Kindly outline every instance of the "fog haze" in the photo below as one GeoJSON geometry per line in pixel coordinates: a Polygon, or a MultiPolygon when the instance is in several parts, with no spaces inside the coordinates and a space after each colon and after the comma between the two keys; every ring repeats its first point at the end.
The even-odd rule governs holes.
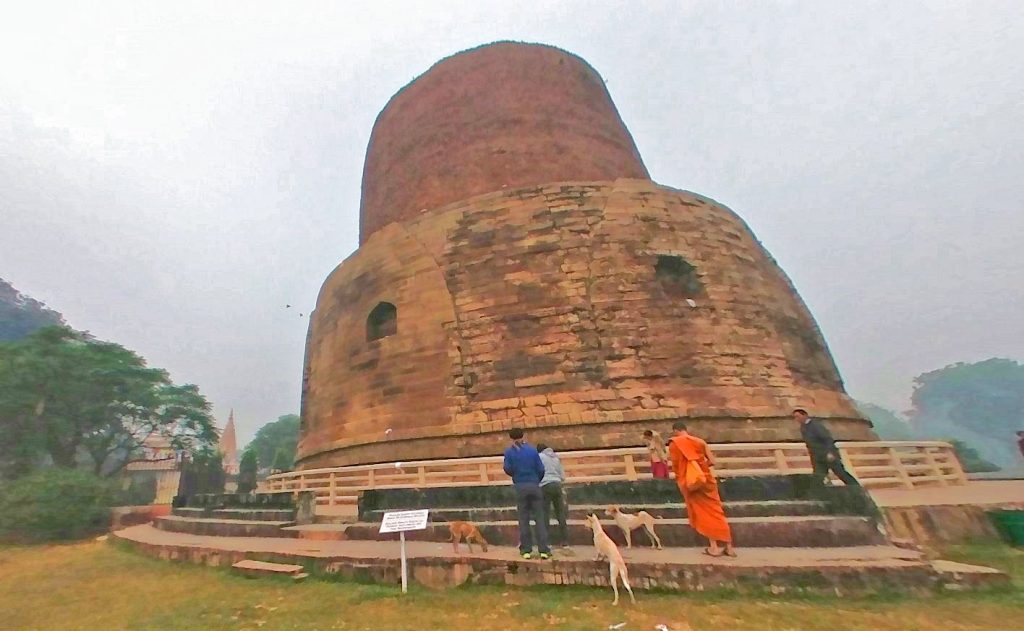
{"type": "Polygon", "coordinates": [[[374,118],[393,93],[444,56],[491,41],[507,39],[553,44],[583,57],[601,74],[655,181],[715,198],[741,215],[787,272],[819,322],[853,397],[905,409],[914,375],[957,361],[1024,356],[1024,5],[1018,2],[822,2],[760,3],[441,2],[356,8],[346,3],[98,3],[87,8],[46,3],[8,8],[0,32],[0,277],[64,314],[71,325],[134,349],[180,382],[197,383],[211,401],[221,425],[234,407],[241,443],[263,423],[298,409],[306,320],[325,275],[357,247],[361,165],[374,118]]]}

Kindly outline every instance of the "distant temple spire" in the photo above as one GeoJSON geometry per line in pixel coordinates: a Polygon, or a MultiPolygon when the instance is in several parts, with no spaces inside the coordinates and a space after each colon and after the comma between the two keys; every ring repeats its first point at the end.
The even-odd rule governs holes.
{"type": "Polygon", "coordinates": [[[239,464],[237,452],[236,436],[234,416],[232,408],[226,425],[220,436],[219,447],[223,460],[223,467],[226,473],[233,475],[237,474],[239,469],[239,464]]]}

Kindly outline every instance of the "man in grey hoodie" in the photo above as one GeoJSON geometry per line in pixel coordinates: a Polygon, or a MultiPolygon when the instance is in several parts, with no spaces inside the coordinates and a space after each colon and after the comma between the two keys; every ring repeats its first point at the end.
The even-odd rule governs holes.
{"type": "Polygon", "coordinates": [[[541,443],[537,447],[544,470],[544,475],[540,483],[543,499],[543,518],[546,525],[550,525],[550,519],[553,512],[558,523],[557,536],[552,538],[554,543],[560,543],[564,547],[568,547],[568,534],[566,522],[567,506],[563,485],[565,478],[564,468],[559,458],[551,448],[541,443]]]}

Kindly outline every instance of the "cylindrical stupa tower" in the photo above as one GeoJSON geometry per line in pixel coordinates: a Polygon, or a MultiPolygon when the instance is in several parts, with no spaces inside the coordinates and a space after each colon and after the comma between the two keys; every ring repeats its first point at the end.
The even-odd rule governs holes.
{"type": "Polygon", "coordinates": [[[788,413],[798,405],[827,420],[839,440],[872,439],[873,434],[846,394],[821,332],[786,276],[736,213],[705,197],[653,183],[598,74],[580,58],[549,46],[498,42],[441,61],[394,96],[374,124],[364,169],[360,248],[330,274],[319,295],[307,339],[299,461],[301,468],[498,454],[506,442],[504,431],[517,426],[560,450],[636,445],[644,428],[666,430],[678,418],[711,442],[797,440],[798,430],[788,413]]]}

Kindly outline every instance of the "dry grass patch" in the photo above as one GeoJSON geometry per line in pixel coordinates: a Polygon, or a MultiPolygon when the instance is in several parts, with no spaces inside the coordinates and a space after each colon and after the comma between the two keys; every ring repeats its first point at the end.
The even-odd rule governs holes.
{"type": "MultiPolygon", "coordinates": [[[[840,620],[842,629],[879,631],[936,628],[951,631],[1007,628],[1007,622],[1024,616],[1024,584],[1009,593],[954,595],[925,599],[782,599],[730,597],[726,595],[686,595],[638,593],[638,606],[612,607],[610,591],[581,588],[548,588],[512,589],[476,587],[439,592],[415,590],[404,598],[395,587],[314,581],[294,584],[287,579],[246,579],[222,570],[159,561],[99,542],[66,545],[0,548],[0,629],[161,629],[237,629],[454,630],[540,629],[599,630],[624,621],[623,631],[649,630],[662,623],[673,629],[734,629],[835,631],[840,620]]],[[[983,557],[1024,579],[1024,553],[1003,548],[962,548],[955,551],[963,561],[983,557]]]]}

